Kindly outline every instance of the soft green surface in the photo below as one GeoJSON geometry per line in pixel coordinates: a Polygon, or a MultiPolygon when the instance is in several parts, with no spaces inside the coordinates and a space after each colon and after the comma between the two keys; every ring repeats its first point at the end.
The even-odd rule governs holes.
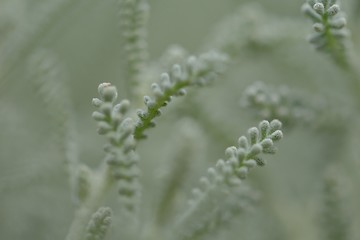
{"type": "MultiPolygon", "coordinates": [[[[205,239],[283,240],[321,240],[321,225],[319,221],[322,204],[322,183],[325,170],[330,163],[336,164],[341,181],[340,186],[346,208],[344,214],[349,217],[350,239],[360,239],[360,230],[355,227],[360,225],[359,156],[360,131],[358,98],[354,93],[348,76],[325,55],[315,51],[305,38],[311,31],[311,22],[299,12],[303,1],[257,0],[261,10],[252,17],[262,19],[255,31],[245,23],[241,25],[239,43],[245,42],[232,60],[224,76],[209,87],[189,89],[188,96],[175,99],[157,120],[157,127],[146,132],[150,139],[140,143],[137,149],[141,157],[140,167],[142,171],[141,181],[143,185],[142,220],[141,230],[145,235],[144,240],[165,240],[152,231],[157,206],[166,177],[174,163],[178,149],[184,119],[194,117],[186,123],[193,125],[197,136],[192,150],[189,173],[174,201],[178,206],[170,211],[182,212],[193,187],[206,172],[207,167],[214,165],[219,158],[224,158],[224,148],[236,144],[237,138],[262,119],[248,109],[241,108],[239,102],[246,87],[257,80],[276,86],[284,85],[304,93],[304,98],[324,99],[328,103],[326,112],[338,113],[347,119],[342,125],[346,132],[344,137],[338,129],[315,130],[308,123],[290,128],[284,128],[284,140],[278,145],[279,150],[277,154],[268,158],[268,164],[251,172],[247,182],[260,193],[260,201],[248,211],[232,222],[228,229],[205,239]],[[275,36],[271,34],[276,31],[268,26],[267,22],[292,26],[275,36]],[[260,39],[265,41],[265,47],[255,45],[260,39]]],[[[113,0],[70,0],[69,7],[62,9],[24,51],[16,52],[20,45],[5,41],[20,29],[31,29],[42,9],[53,2],[66,0],[0,0],[0,224],[0,239],[23,239],[32,240],[65,239],[76,208],[70,192],[69,182],[58,140],[57,122],[49,115],[30,77],[27,63],[30,55],[40,49],[48,49],[56,56],[66,74],[65,83],[69,89],[76,122],[80,160],[90,166],[98,166],[104,155],[102,150],[105,139],[96,133],[96,122],[90,117],[94,108],[91,104],[91,99],[97,96],[97,85],[102,82],[110,82],[117,86],[120,100],[125,96],[125,56],[122,50],[122,40],[116,5],[113,0]],[[11,54],[5,51],[11,47],[16,49],[11,54]]],[[[179,44],[191,53],[197,54],[211,46],[214,36],[223,37],[211,32],[217,24],[239,8],[253,2],[236,0],[150,0],[151,12],[148,33],[150,60],[156,62],[170,45],[179,44]]],[[[352,33],[352,53],[359,55],[360,39],[359,12],[355,12],[357,0],[342,0],[342,7],[347,14],[348,27],[352,33]]],[[[117,195],[114,188],[106,198],[104,206],[110,206],[113,210],[114,219],[106,239],[122,239],[121,221],[117,217],[117,195]]],[[[148,78],[158,80],[157,75],[148,78]]],[[[20,36],[17,40],[28,41],[20,36]]]]}

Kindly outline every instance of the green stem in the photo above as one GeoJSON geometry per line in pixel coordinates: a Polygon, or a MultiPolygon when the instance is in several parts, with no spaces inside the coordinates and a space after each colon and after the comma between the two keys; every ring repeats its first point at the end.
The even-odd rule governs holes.
{"type": "Polygon", "coordinates": [[[138,140],[144,139],[144,131],[149,128],[150,128],[152,124],[152,120],[159,115],[160,111],[160,108],[165,107],[166,103],[170,101],[172,96],[177,95],[178,91],[185,87],[189,86],[191,81],[189,80],[185,80],[187,81],[180,81],[176,82],[174,86],[166,91],[165,91],[163,96],[156,100],[154,107],[148,108],[148,113],[145,117],[141,119],[141,125],[137,125],[134,132],[134,137],[137,141],[138,140]]]}

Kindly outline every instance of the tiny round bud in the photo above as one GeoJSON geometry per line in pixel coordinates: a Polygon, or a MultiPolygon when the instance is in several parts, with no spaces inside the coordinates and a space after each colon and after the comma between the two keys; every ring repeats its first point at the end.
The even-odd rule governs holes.
{"type": "Polygon", "coordinates": [[[219,172],[223,172],[223,171],[225,167],[225,161],[223,159],[219,159],[221,160],[218,160],[216,164],[216,168],[219,172]]]}
{"type": "Polygon", "coordinates": [[[241,136],[238,140],[238,143],[239,147],[246,149],[247,149],[249,144],[248,145],[248,141],[246,137],[245,136],[241,136]]]}
{"type": "Polygon", "coordinates": [[[329,22],[329,23],[331,27],[336,29],[340,29],[346,26],[347,22],[345,18],[343,17],[339,17],[341,18],[338,18],[335,20],[329,22]]]}
{"type": "Polygon", "coordinates": [[[104,114],[96,111],[92,113],[92,118],[97,121],[101,121],[105,119],[106,118],[104,114]]]}
{"type": "Polygon", "coordinates": [[[144,119],[148,117],[148,113],[145,111],[141,109],[138,109],[136,113],[140,119],[144,119]]]}
{"type": "Polygon", "coordinates": [[[182,76],[181,77],[182,73],[181,66],[177,64],[175,64],[174,66],[173,64],[172,71],[172,75],[173,75],[175,79],[180,79],[182,76]]]}
{"type": "Polygon", "coordinates": [[[122,130],[124,132],[131,131],[129,132],[133,131],[134,127],[134,123],[132,118],[129,117],[125,119],[122,122],[120,127],[122,130]]]}
{"type": "Polygon", "coordinates": [[[158,99],[162,97],[163,97],[164,94],[160,87],[157,83],[153,83],[151,86],[153,92],[156,99],[158,99]]]}
{"type": "Polygon", "coordinates": [[[238,169],[236,171],[237,176],[241,179],[245,179],[247,176],[248,172],[248,168],[246,166],[242,166],[244,167],[241,167],[238,169]]]}
{"type": "Polygon", "coordinates": [[[105,103],[101,105],[99,109],[102,113],[106,115],[110,115],[112,110],[112,104],[108,102],[105,102],[105,103]]]}
{"type": "Polygon", "coordinates": [[[101,83],[100,85],[99,83],[98,90],[99,95],[102,95],[103,93],[103,89],[107,87],[111,86],[111,83],[101,83]]]}
{"type": "Polygon", "coordinates": [[[269,148],[273,146],[273,141],[271,139],[267,138],[268,139],[265,139],[262,141],[260,143],[263,148],[269,148]]]}
{"type": "Polygon", "coordinates": [[[257,143],[259,136],[259,130],[255,127],[253,127],[249,129],[248,132],[249,137],[250,141],[251,146],[252,145],[256,143],[257,143]]]}
{"type": "Polygon", "coordinates": [[[240,147],[237,151],[237,156],[239,161],[241,162],[245,159],[246,153],[245,149],[241,148],[240,147]]]}
{"type": "Polygon", "coordinates": [[[277,130],[271,134],[270,137],[273,141],[277,141],[283,138],[283,134],[281,130],[277,130]]]}
{"type": "Polygon", "coordinates": [[[126,99],[122,100],[119,104],[116,105],[119,112],[119,113],[124,114],[129,110],[130,106],[130,101],[126,99]]]}
{"type": "Polygon", "coordinates": [[[117,99],[118,93],[117,95],[117,90],[115,86],[106,86],[108,87],[104,87],[102,91],[102,97],[105,102],[113,102],[117,99]]]}
{"type": "Polygon", "coordinates": [[[279,120],[275,119],[276,120],[272,120],[270,124],[270,133],[274,133],[273,132],[282,128],[282,124],[279,120]]]}
{"type": "Polygon", "coordinates": [[[185,96],[187,92],[186,91],[185,89],[180,89],[177,93],[178,96],[185,96]]]}
{"type": "Polygon", "coordinates": [[[161,85],[165,91],[171,88],[171,84],[170,77],[168,73],[162,73],[160,79],[161,85]]]}
{"type": "Polygon", "coordinates": [[[228,147],[225,151],[225,155],[227,159],[232,158],[230,157],[235,157],[237,153],[237,148],[233,146],[232,147],[228,147]]]}
{"type": "Polygon", "coordinates": [[[93,98],[92,101],[93,106],[98,107],[100,107],[103,103],[103,101],[97,98],[93,98]]]}
{"type": "Polygon", "coordinates": [[[328,8],[327,12],[328,16],[333,16],[337,14],[340,10],[340,9],[339,5],[335,4],[333,5],[329,8],[328,8]]]}
{"type": "Polygon", "coordinates": [[[260,122],[259,127],[261,138],[262,139],[264,139],[268,134],[268,132],[270,128],[270,123],[268,121],[264,120],[260,122]]]}
{"type": "Polygon", "coordinates": [[[239,166],[239,162],[237,158],[235,157],[231,157],[228,161],[228,163],[233,167],[231,168],[235,168],[239,166]]]}
{"type": "Polygon", "coordinates": [[[253,145],[250,149],[249,154],[248,152],[248,157],[251,158],[261,153],[263,149],[261,145],[260,144],[257,144],[253,145]]]}
{"type": "Polygon", "coordinates": [[[156,104],[155,101],[152,100],[151,97],[147,96],[144,96],[144,102],[146,106],[150,109],[154,108],[156,104]]]}
{"type": "Polygon", "coordinates": [[[323,32],[324,30],[325,29],[323,24],[321,23],[316,23],[314,24],[313,25],[313,29],[317,32],[323,32]]]}
{"type": "Polygon", "coordinates": [[[99,122],[98,125],[98,133],[101,135],[103,135],[107,133],[112,130],[112,128],[108,123],[104,122],[99,122]]]}
{"type": "Polygon", "coordinates": [[[251,159],[249,160],[247,160],[242,163],[246,166],[246,167],[251,168],[255,167],[257,164],[255,160],[251,159]]]}
{"type": "Polygon", "coordinates": [[[309,17],[314,21],[318,22],[322,20],[321,14],[320,16],[316,11],[314,11],[313,7],[312,7],[307,3],[306,3],[302,5],[301,11],[306,15],[309,17]]]}
{"type": "Polygon", "coordinates": [[[313,8],[318,14],[323,15],[325,10],[324,4],[322,3],[315,3],[313,7],[313,8]]]}

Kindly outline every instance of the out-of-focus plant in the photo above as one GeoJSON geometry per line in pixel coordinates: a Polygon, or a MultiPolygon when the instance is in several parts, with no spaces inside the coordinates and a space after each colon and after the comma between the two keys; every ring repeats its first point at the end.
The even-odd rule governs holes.
{"type": "MultiPolygon", "coordinates": [[[[201,171],[196,163],[206,156],[202,131],[206,132],[208,138],[225,145],[230,141],[228,121],[234,116],[222,116],[221,123],[208,116],[205,107],[215,114],[224,109],[212,103],[219,96],[212,94],[210,99],[203,98],[201,91],[207,91],[213,84],[215,91],[234,65],[251,55],[271,54],[276,49],[293,46],[303,34],[304,22],[270,14],[266,9],[254,4],[248,4],[225,17],[208,37],[200,53],[192,54],[179,45],[173,45],[157,60],[150,59],[148,35],[149,28],[150,4],[149,0],[117,0],[112,3],[118,10],[124,58],[124,83],[106,80],[98,85],[98,96],[92,99],[92,105],[96,108],[91,117],[96,121],[98,134],[106,138],[103,159],[94,166],[81,160],[76,123],[76,110],[71,99],[71,92],[65,80],[67,76],[60,60],[50,49],[37,47],[38,42],[44,32],[49,31],[66,10],[87,5],[82,1],[57,0],[41,8],[31,22],[27,23],[10,15],[0,15],[0,70],[1,84],[5,85],[20,65],[27,65],[28,80],[32,82],[36,92],[43,102],[43,108],[50,114],[57,138],[58,151],[62,153],[70,183],[70,194],[75,209],[65,240],[142,239],[156,239],[193,240],[225,238],[231,239],[236,235],[229,231],[221,231],[238,225],[237,219],[249,218],[252,212],[261,211],[267,204],[279,207],[285,200],[275,204],[272,199],[262,198],[259,190],[245,183],[251,169],[267,165],[263,155],[274,155],[277,151],[276,143],[283,138],[282,129],[295,131],[304,128],[320,137],[325,146],[320,163],[322,174],[311,176],[318,182],[323,182],[323,190],[318,196],[318,202],[322,207],[315,218],[322,220],[316,226],[323,239],[346,240],[352,236],[351,229],[338,186],[337,173],[343,173],[356,163],[349,161],[341,162],[350,150],[348,142],[357,119],[360,100],[360,75],[358,69],[359,64],[353,47],[345,13],[341,11],[339,1],[333,0],[308,0],[301,9],[313,22],[313,31],[308,40],[319,51],[328,55],[339,69],[355,100],[355,106],[340,107],[327,97],[300,89],[292,89],[286,84],[278,85],[265,83],[267,79],[255,82],[243,89],[227,89],[228,94],[236,96],[243,92],[240,102],[231,112],[241,112],[244,116],[256,118],[260,123],[238,139],[237,144],[226,148],[224,159],[210,160],[202,165],[205,175],[195,182],[201,171]],[[153,179],[158,188],[149,190],[144,188],[147,184],[142,175],[148,170],[142,166],[151,158],[138,149],[147,145],[152,153],[163,151],[154,144],[153,128],[160,129],[164,128],[169,137],[176,137],[179,142],[174,145],[168,158],[159,164],[159,172],[166,168],[166,173],[153,179]],[[162,115],[173,115],[171,126],[162,125],[162,115]],[[339,170],[336,174],[327,170],[334,166],[339,170]],[[117,203],[113,203],[113,192],[117,192],[117,203]],[[150,192],[154,195],[149,199],[144,195],[150,192]],[[112,229],[120,229],[114,235],[112,229]]],[[[286,211],[279,213],[273,210],[264,213],[280,222],[286,211]]],[[[243,233],[239,238],[250,239],[265,239],[255,235],[243,233]]],[[[296,146],[301,155],[307,151],[305,146],[296,146]]],[[[18,1],[14,2],[14,10],[22,4],[18,1]]],[[[283,225],[292,224],[286,220],[283,225]]],[[[257,223],[251,227],[258,229],[257,223]]],[[[351,178],[359,179],[356,174],[351,178]]]]}

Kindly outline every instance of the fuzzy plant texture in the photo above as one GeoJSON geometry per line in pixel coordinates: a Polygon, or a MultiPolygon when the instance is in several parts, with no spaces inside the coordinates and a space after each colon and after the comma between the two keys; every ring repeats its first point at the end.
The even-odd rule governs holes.
{"type": "Polygon", "coordinates": [[[160,0],[0,0],[0,239],[52,240],[214,240],[223,239],[268,240],[360,240],[360,120],[360,0],[245,1],[223,0],[174,1],[160,0]]]}

